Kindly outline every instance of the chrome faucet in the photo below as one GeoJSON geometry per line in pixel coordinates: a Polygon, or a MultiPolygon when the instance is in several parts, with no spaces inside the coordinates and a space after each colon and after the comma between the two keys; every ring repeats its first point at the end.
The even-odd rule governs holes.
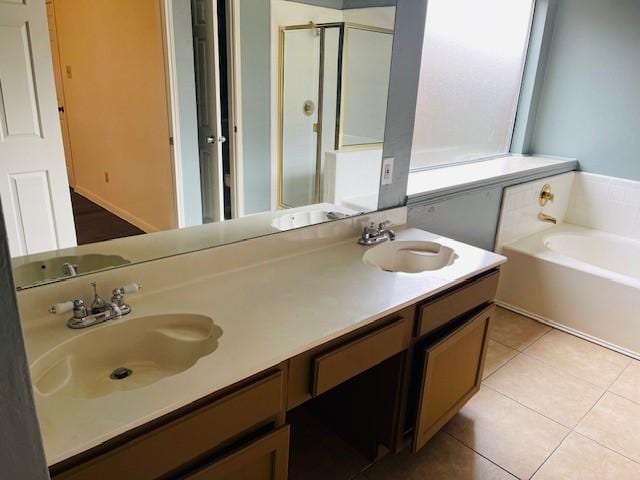
{"type": "Polygon", "coordinates": [[[548,223],[557,224],[557,219],[554,217],[541,212],[541,213],[538,214],[538,220],[548,223]]]}
{"type": "Polygon", "coordinates": [[[69,263],[70,262],[65,262],[62,266],[62,272],[63,276],[76,276],[77,274],[78,265],[69,263]]]}
{"type": "Polygon", "coordinates": [[[125,293],[133,293],[138,292],[141,288],[140,284],[133,283],[113,290],[110,302],[105,302],[97,293],[96,282],[91,283],[94,289],[94,299],[90,308],[87,308],[85,302],[81,299],[59,303],[50,307],[49,313],[55,314],[59,314],[72,311],[72,316],[67,323],[68,327],[74,329],[80,329],[85,328],[111,320],[118,319],[131,312],[131,307],[125,301],[124,297],[125,293]]]}
{"type": "Polygon", "coordinates": [[[383,242],[388,240],[391,241],[395,240],[396,235],[394,231],[388,228],[392,223],[389,221],[380,222],[376,228],[374,221],[365,227],[359,240],[358,241],[359,244],[367,246],[383,242]]]}

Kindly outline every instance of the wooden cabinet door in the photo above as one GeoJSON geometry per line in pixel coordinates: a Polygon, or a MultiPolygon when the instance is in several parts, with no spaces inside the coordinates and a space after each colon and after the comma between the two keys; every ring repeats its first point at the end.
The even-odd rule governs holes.
{"type": "Polygon", "coordinates": [[[473,395],[479,390],[486,351],[491,317],[494,307],[490,306],[473,316],[450,334],[439,341],[425,348],[423,372],[412,451],[417,451],[446,424],[473,395]]]}
{"type": "Polygon", "coordinates": [[[194,473],[188,476],[183,480],[287,480],[288,472],[289,426],[285,426],[277,430],[265,435],[194,473]]]}

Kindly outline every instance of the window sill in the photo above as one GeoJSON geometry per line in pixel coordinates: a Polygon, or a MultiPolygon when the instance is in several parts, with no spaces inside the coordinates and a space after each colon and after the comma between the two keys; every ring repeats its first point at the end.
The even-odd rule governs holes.
{"type": "Polygon", "coordinates": [[[409,173],[407,196],[409,204],[466,191],[507,183],[513,184],[575,170],[578,163],[576,159],[546,157],[542,156],[507,155],[503,157],[482,161],[409,173]]]}

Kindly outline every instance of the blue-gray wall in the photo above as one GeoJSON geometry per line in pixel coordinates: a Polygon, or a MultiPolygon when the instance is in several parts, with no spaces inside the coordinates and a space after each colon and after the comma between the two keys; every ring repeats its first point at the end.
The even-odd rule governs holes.
{"type": "Polygon", "coordinates": [[[270,77],[271,41],[277,42],[278,38],[270,39],[270,1],[240,0],[241,83],[243,169],[244,183],[244,208],[245,214],[255,213],[270,210],[271,160],[270,137],[271,133],[270,120],[271,96],[270,77]]]}
{"type": "Polygon", "coordinates": [[[640,181],[640,0],[558,0],[549,54],[533,133],[531,152],[576,157],[584,171],[632,179],[640,181]]]}

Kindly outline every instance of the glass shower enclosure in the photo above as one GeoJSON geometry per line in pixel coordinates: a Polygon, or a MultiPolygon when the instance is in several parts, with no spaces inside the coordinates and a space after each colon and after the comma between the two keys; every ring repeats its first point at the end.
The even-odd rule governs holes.
{"type": "Polygon", "coordinates": [[[322,175],[325,154],[329,151],[366,148],[379,148],[383,142],[393,30],[341,22],[337,23],[294,25],[280,28],[280,37],[278,115],[279,126],[278,165],[278,208],[289,208],[322,202],[322,175]]]}

